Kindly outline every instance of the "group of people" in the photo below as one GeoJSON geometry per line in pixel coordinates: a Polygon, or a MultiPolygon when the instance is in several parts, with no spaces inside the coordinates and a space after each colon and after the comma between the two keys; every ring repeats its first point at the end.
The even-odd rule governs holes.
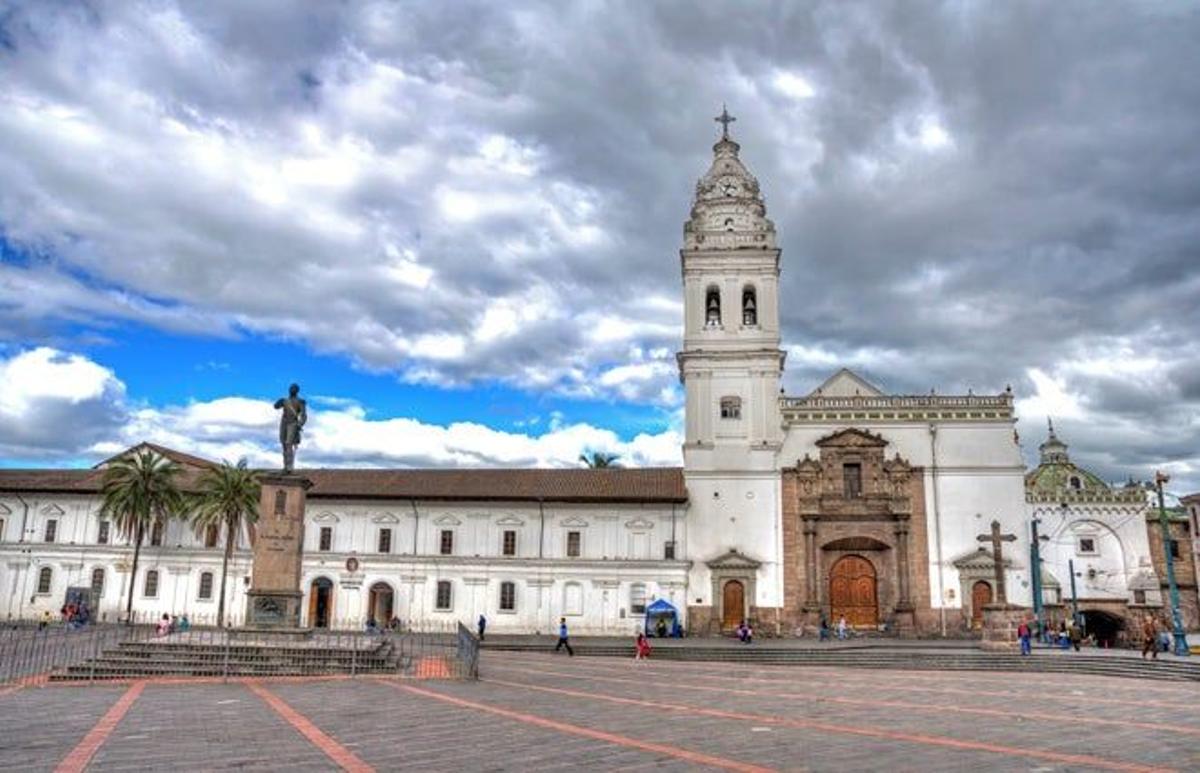
{"type": "Polygon", "coordinates": [[[1148,654],[1155,661],[1159,652],[1171,652],[1171,626],[1165,623],[1160,625],[1159,621],[1151,614],[1147,614],[1143,619],[1141,627],[1141,632],[1143,644],[1142,651],[1142,656],[1145,660],[1148,654]]]}
{"type": "Polygon", "coordinates": [[[374,635],[389,631],[393,632],[399,629],[401,625],[400,621],[397,617],[392,616],[385,625],[381,625],[376,621],[374,617],[369,617],[365,625],[365,632],[370,635],[374,635]]]}
{"type": "MultiPolygon", "coordinates": [[[[87,603],[81,602],[70,602],[62,606],[60,610],[60,621],[63,626],[69,629],[77,629],[85,626],[92,622],[92,615],[87,603]]],[[[38,623],[38,630],[44,630],[49,627],[53,619],[50,611],[46,609],[38,623]]]]}
{"type": "MultiPolygon", "coordinates": [[[[844,615],[840,617],[836,626],[836,635],[839,640],[846,640],[850,634],[850,627],[844,615]]],[[[832,633],[827,620],[823,614],[819,620],[818,637],[819,641],[825,641],[831,638],[832,633]]]]}
{"type": "Polygon", "coordinates": [[[179,616],[171,615],[164,613],[161,617],[157,625],[157,636],[164,636],[175,633],[182,633],[190,630],[191,625],[187,615],[185,614],[179,616]]]}

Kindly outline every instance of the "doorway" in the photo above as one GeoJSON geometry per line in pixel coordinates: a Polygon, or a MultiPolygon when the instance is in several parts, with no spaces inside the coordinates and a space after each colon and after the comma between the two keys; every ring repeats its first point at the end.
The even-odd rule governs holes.
{"type": "Polygon", "coordinates": [[[310,627],[317,628],[329,628],[332,615],[333,597],[333,582],[326,578],[321,577],[314,579],[310,587],[309,620],[310,627]]]}
{"type": "Polygon", "coordinates": [[[983,614],[983,607],[993,602],[993,595],[991,585],[985,581],[979,580],[974,583],[972,587],[971,598],[971,629],[978,630],[982,628],[983,614]]]}
{"type": "Polygon", "coordinates": [[[873,565],[863,557],[855,555],[841,557],[833,566],[830,573],[830,591],[831,617],[835,624],[843,615],[848,624],[855,627],[875,627],[878,622],[878,609],[876,573],[873,565]]]}
{"type": "Polygon", "coordinates": [[[1084,610],[1080,613],[1083,620],[1083,634],[1094,636],[1098,647],[1110,648],[1116,645],[1120,631],[1125,627],[1123,619],[1112,614],[1098,610],[1084,610]]]}
{"type": "Polygon", "coordinates": [[[722,594],[722,628],[726,630],[737,628],[745,618],[745,588],[742,582],[737,580],[729,580],[724,584],[722,594]]]}
{"type": "Polygon", "coordinates": [[[394,614],[394,592],[391,586],[384,582],[378,582],[369,587],[368,614],[375,622],[377,626],[382,627],[387,626],[394,614]]]}

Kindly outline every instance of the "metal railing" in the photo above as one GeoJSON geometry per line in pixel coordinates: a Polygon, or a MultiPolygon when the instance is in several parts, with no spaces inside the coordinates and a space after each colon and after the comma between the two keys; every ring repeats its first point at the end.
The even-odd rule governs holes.
{"type": "Polygon", "coordinates": [[[47,681],[93,682],[153,678],[251,678],[378,675],[410,678],[473,679],[478,677],[478,639],[462,623],[399,622],[382,629],[364,624],[331,629],[266,630],[218,627],[159,618],[157,622],[135,620],[133,624],[92,624],[80,626],[22,621],[0,628],[0,685],[43,683],[47,681]]]}

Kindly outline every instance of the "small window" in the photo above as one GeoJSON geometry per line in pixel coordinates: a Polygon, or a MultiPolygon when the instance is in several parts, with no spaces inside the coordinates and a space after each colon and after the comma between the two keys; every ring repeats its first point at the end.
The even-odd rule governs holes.
{"type": "Polygon", "coordinates": [[[452,607],[452,583],[447,580],[441,580],[437,582],[436,601],[436,609],[442,611],[449,611],[452,607]]]}
{"type": "Polygon", "coordinates": [[[1078,539],[1077,552],[1078,554],[1087,555],[1093,555],[1097,553],[1096,542],[1094,538],[1090,537],[1081,537],[1078,539]]]}
{"type": "Polygon", "coordinates": [[[53,573],[51,567],[42,567],[39,572],[37,590],[37,594],[50,594],[52,585],[53,573]]]}
{"type": "Polygon", "coordinates": [[[739,397],[730,396],[721,398],[720,403],[720,418],[725,419],[736,420],[741,418],[741,401],[739,397]]]}
{"type": "Polygon", "coordinates": [[[45,522],[44,541],[48,543],[54,543],[56,540],[58,520],[54,519],[50,519],[45,522]]]}
{"type": "Polygon", "coordinates": [[[378,552],[382,554],[387,554],[391,553],[392,543],[392,528],[381,528],[378,537],[378,552]]]}
{"type": "Polygon", "coordinates": [[[516,556],[516,543],[517,535],[515,530],[504,530],[502,540],[502,554],[505,556],[516,556]]]}
{"type": "Polygon", "coordinates": [[[664,542],[664,560],[676,560],[676,542],[672,540],[664,542]]]}
{"type": "Polygon", "coordinates": [[[581,531],[569,531],[567,534],[567,543],[566,547],[567,557],[576,558],[581,556],[581,531]]]}
{"type": "Polygon", "coordinates": [[[1140,605],[1144,605],[1146,602],[1146,590],[1134,590],[1133,594],[1134,598],[1134,603],[1140,605]]]}
{"type": "Polygon", "coordinates": [[[98,528],[97,543],[101,545],[105,545],[109,544],[110,536],[110,522],[107,520],[100,520],[98,528]]]}
{"type": "Polygon", "coordinates": [[[632,614],[639,615],[644,614],[646,609],[646,586],[641,583],[633,583],[630,588],[630,610],[632,614]]]}
{"type": "Polygon", "coordinates": [[[105,569],[98,567],[93,570],[91,578],[91,582],[92,604],[98,604],[103,595],[105,583],[105,569]]]}
{"type": "Polygon", "coordinates": [[[1179,541],[1176,539],[1169,539],[1168,543],[1170,555],[1173,559],[1180,559],[1180,554],[1179,541]]]}
{"type": "Polygon", "coordinates": [[[332,527],[326,526],[320,527],[318,551],[323,552],[329,552],[332,548],[332,527]]]}
{"type": "Polygon", "coordinates": [[[499,607],[501,611],[515,611],[515,583],[508,581],[500,583],[500,602],[499,607]]]}
{"type": "Polygon", "coordinates": [[[861,464],[855,463],[848,463],[843,465],[844,497],[850,499],[862,497],[862,473],[861,464]]]}
{"type": "Polygon", "coordinates": [[[210,524],[205,528],[204,545],[207,548],[216,548],[219,537],[219,528],[217,524],[210,524]]]}
{"type": "Polygon", "coordinates": [[[213,574],[210,572],[203,572],[200,577],[198,597],[201,600],[211,600],[213,596],[213,574]]]}
{"type": "Polygon", "coordinates": [[[440,555],[453,555],[454,534],[453,530],[446,529],[440,532],[440,555]]]}
{"type": "Polygon", "coordinates": [[[706,293],[705,308],[705,328],[719,328],[721,325],[721,317],[720,294],[719,289],[715,287],[709,287],[706,293]]]}
{"type": "Polygon", "coordinates": [[[148,570],[146,573],[144,583],[143,596],[147,598],[156,598],[158,595],[159,579],[159,572],[156,570],[148,570]]]}
{"type": "Polygon", "coordinates": [[[161,546],[163,542],[164,523],[161,519],[155,521],[152,526],[150,541],[151,546],[161,546]]]}
{"type": "Polygon", "coordinates": [[[1069,484],[1072,489],[1077,490],[1082,489],[1081,480],[1078,476],[1071,476],[1069,479],[1069,484]]]}
{"type": "Polygon", "coordinates": [[[743,325],[749,327],[757,326],[757,313],[756,294],[754,288],[748,286],[743,291],[742,297],[743,315],[743,325]]]}

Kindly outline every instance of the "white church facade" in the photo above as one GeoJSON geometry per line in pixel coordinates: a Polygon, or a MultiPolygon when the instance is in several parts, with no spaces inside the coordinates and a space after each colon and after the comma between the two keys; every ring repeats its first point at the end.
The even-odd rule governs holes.
{"type": "MultiPolygon", "coordinates": [[[[1013,395],[889,395],[845,369],[803,397],[786,396],[780,387],[785,361],[779,325],[781,255],[757,181],[740,161],[738,145],[723,131],[708,172],[698,181],[681,253],[685,315],[679,372],[686,396],[683,468],[544,470],[298,470],[313,481],[306,508],[303,625],[361,625],[367,618],[471,624],[482,613],[493,631],[548,632],[564,616],[576,633],[630,633],[641,623],[647,603],[670,601],[688,632],[711,635],[750,619],[763,632],[785,635],[843,615],[854,626],[920,635],[968,631],[992,588],[995,564],[979,550],[992,521],[1017,538],[1003,548],[1008,601],[1031,605],[1026,473],[1014,431],[1013,395]]],[[[96,616],[117,620],[131,582],[139,614],[189,614],[198,622],[214,617],[224,537],[193,534],[182,521],[169,521],[144,547],[137,577],[130,577],[131,547],[98,514],[101,467],[89,470],[0,470],[0,620],[57,613],[71,588],[88,590],[96,616]]],[[[244,616],[252,534],[242,534],[232,562],[226,607],[234,624],[244,616]]],[[[194,474],[211,461],[159,448],[194,474]]]]}

